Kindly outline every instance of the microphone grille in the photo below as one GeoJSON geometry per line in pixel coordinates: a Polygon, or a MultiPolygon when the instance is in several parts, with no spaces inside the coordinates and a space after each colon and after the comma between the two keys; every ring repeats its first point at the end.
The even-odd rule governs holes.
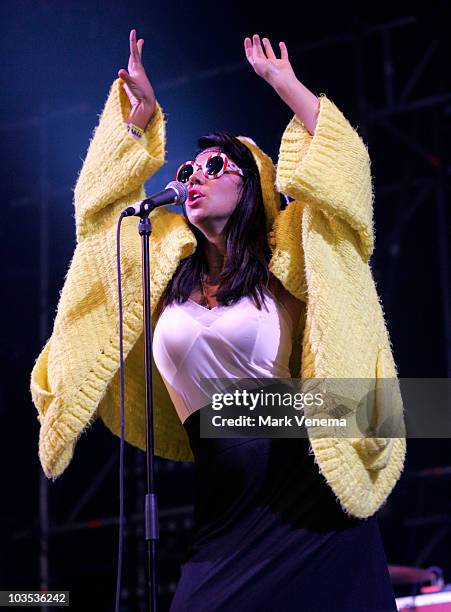
{"type": "Polygon", "coordinates": [[[179,205],[184,204],[187,199],[188,195],[188,190],[185,184],[178,181],[172,181],[167,184],[166,189],[171,188],[176,192],[176,198],[174,203],[179,205]]]}

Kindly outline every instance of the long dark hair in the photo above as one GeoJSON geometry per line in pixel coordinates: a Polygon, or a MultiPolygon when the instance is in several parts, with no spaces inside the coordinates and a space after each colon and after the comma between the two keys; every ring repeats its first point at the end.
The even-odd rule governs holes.
{"type": "MultiPolygon", "coordinates": [[[[232,134],[215,132],[202,137],[198,141],[199,148],[193,159],[204,150],[212,147],[220,149],[243,170],[242,184],[237,205],[224,227],[227,257],[224,268],[219,277],[220,284],[216,293],[216,301],[222,305],[231,305],[244,296],[250,295],[258,309],[262,309],[260,298],[264,302],[263,286],[267,286],[269,279],[268,265],[271,255],[266,233],[266,223],[262,192],[258,168],[251,151],[232,134]]],[[[190,228],[197,240],[197,247],[194,253],[180,262],[171,280],[163,293],[163,308],[173,302],[183,303],[189,298],[195,288],[199,287],[201,275],[207,272],[207,262],[204,252],[205,237],[201,231],[187,220],[190,228]]]]}

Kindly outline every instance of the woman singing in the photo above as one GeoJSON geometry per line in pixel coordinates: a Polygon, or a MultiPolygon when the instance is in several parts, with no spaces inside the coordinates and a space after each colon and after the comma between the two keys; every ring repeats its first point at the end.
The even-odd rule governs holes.
{"type": "MultiPolygon", "coordinates": [[[[278,58],[269,41],[256,35],[244,41],[246,58],[256,73],[277,92],[295,114],[283,135],[277,168],[251,139],[218,132],[200,137],[196,153],[173,169],[176,178],[189,188],[183,215],[159,208],[152,212],[151,266],[154,372],[154,429],[156,454],[175,460],[194,460],[196,481],[192,542],[181,566],[181,575],[170,612],[330,611],[360,612],[397,610],[375,513],[388,497],[402,470],[406,446],[403,437],[324,438],[201,438],[199,428],[202,378],[240,379],[244,378],[371,379],[379,390],[382,379],[397,379],[390,342],[369,265],[373,244],[371,172],[368,152],[362,140],[334,104],[323,94],[318,98],[296,78],[284,42],[278,58]],[[281,211],[280,192],[288,194],[293,200],[281,211]]],[[[78,436],[98,415],[114,433],[119,433],[119,360],[115,263],[115,236],[118,214],[129,204],[144,197],[143,182],[164,163],[165,121],[142,63],[143,42],[131,30],[129,70],[119,70],[74,189],[78,245],[63,289],[52,336],[38,359],[32,374],[32,391],[41,424],[40,457],[46,476],[56,478],[69,465],[78,436]]],[[[144,391],[140,243],[134,224],[124,224],[122,253],[126,366],[126,440],[145,449],[144,391]]],[[[402,420],[401,396],[378,393],[371,414],[371,425],[377,429],[386,417],[402,420]]]]}

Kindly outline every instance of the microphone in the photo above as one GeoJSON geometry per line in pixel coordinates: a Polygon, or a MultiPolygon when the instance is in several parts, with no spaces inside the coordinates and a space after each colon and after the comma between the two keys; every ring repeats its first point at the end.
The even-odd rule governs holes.
{"type": "Polygon", "coordinates": [[[188,196],[188,191],[186,185],[178,181],[171,181],[164,190],[157,193],[147,198],[128,207],[122,211],[121,216],[124,217],[137,215],[138,216],[148,214],[155,208],[159,206],[171,204],[176,204],[180,205],[184,204],[188,196]]]}

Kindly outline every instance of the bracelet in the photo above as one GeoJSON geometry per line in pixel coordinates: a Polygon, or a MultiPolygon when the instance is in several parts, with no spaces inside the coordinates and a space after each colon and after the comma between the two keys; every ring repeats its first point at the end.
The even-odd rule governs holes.
{"type": "Polygon", "coordinates": [[[142,138],[143,134],[144,134],[144,130],[138,126],[132,123],[128,123],[130,124],[127,124],[127,130],[133,137],[138,139],[142,138]]]}

